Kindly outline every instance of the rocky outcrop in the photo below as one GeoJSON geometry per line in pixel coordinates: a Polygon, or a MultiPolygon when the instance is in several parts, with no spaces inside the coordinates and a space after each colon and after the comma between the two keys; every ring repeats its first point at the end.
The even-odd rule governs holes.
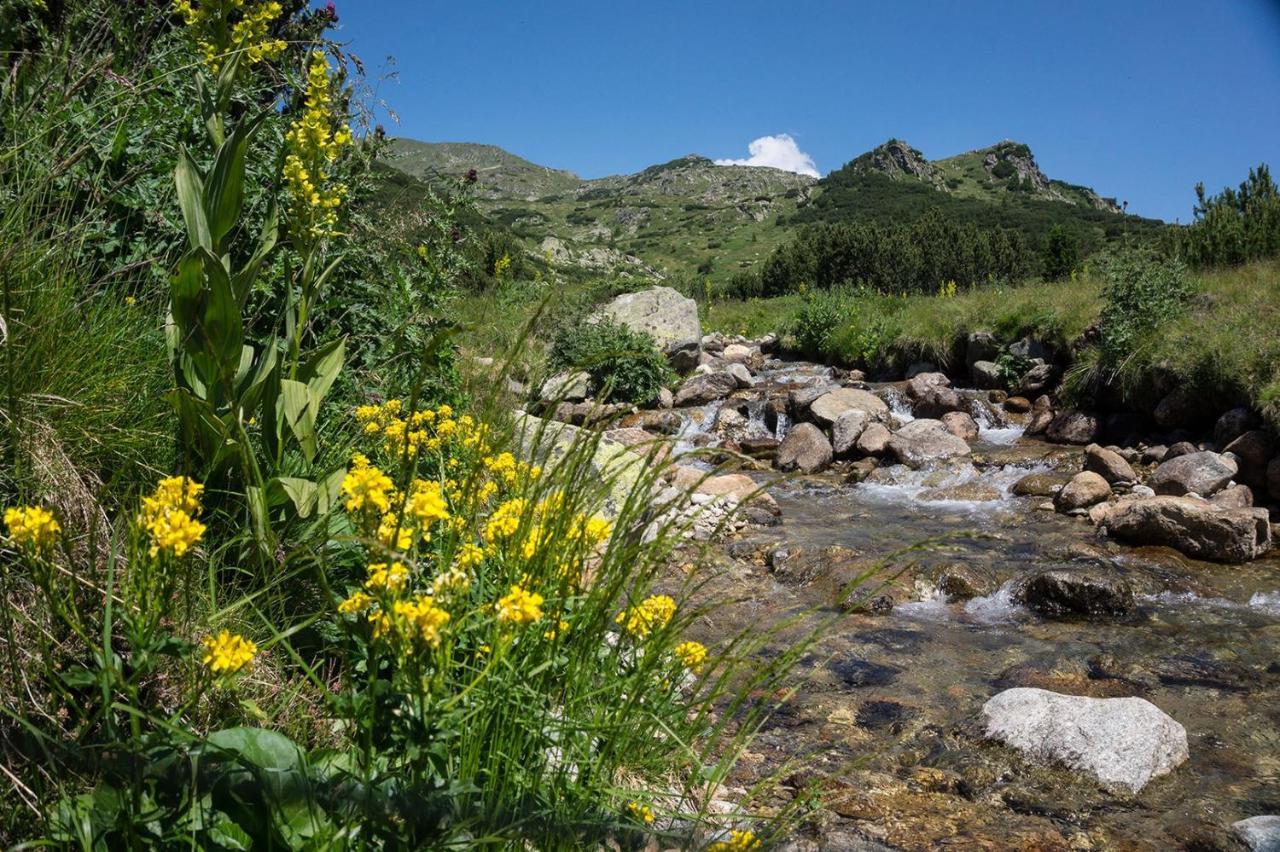
{"type": "Polygon", "coordinates": [[[1067,513],[1089,507],[1106,500],[1112,493],[1107,480],[1097,473],[1085,470],[1075,475],[1056,495],[1054,504],[1057,511],[1067,513]]]}
{"type": "Polygon", "coordinates": [[[673,404],[677,407],[696,405],[701,405],[724,398],[738,389],[738,380],[731,374],[724,371],[713,372],[694,375],[685,380],[674,396],[673,404]]]}
{"type": "Polygon", "coordinates": [[[816,473],[828,467],[833,459],[833,449],[825,434],[816,426],[810,423],[802,423],[793,428],[779,445],[775,462],[778,469],[786,471],[797,470],[806,474],[816,473]]]}
{"type": "Polygon", "coordinates": [[[684,372],[696,365],[702,336],[696,301],[669,287],[656,287],[641,291],[619,295],[597,311],[595,317],[607,317],[634,330],[649,333],[677,370],[684,372]]]}
{"type": "Polygon", "coordinates": [[[1271,533],[1268,513],[1263,509],[1223,509],[1202,500],[1186,497],[1156,496],[1121,500],[1101,508],[1090,518],[1116,538],[1133,544],[1169,546],[1195,558],[1231,563],[1242,563],[1263,555],[1271,547],[1271,533]]]}
{"type": "Polygon", "coordinates": [[[907,424],[893,434],[888,443],[888,449],[903,464],[916,469],[939,462],[971,455],[969,444],[948,431],[941,421],[929,419],[918,419],[907,424]]]}
{"type": "Polygon", "coordinates": [[[1138,793],[1153,779],[1169,773],[1189,758],[1186,729],[1154,705],[1140,698],[1095,698],[1065,695],[1035,688],[1013,688],[997,694],[983,706],[987,737],[1018,749],[1033,761],[1056,761],[1078,771],[1089,772],[1102,783],[1138,793]]]}
{"type": "Polygon", "coordinates": [[[1227,485],[1239,470],[1234,460],[1215,453],[1202,451],[1187,454],[1162,462],[1146,483],[1159,495],[1181,496],[1191,493],[1204,497],[1209,497],[1227,485]]]}

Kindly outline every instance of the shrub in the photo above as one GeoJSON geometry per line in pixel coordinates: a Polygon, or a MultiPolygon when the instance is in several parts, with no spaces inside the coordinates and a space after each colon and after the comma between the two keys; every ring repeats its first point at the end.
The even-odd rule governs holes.
{"type": "Polygon", "coordinates": [[[1196,186],[1195,222],[1187,228],[1171,230],[1167,243],[1171,250],[1194,267],[1233,265],[1280,256],[1280,194],[1267,166],[1263,164],[1249,172],[1248,178],[1237,189],[1227,188],[1217,195],[1207,197],[1202,183],[1196,186]]]}
{"type": "Polygon", "coordinates": [[[605,318],[599,321],[565,324],[555,336],[549,355],[549,366],[555,371],[582,369],[590,375],[593,392],[606,395],[614,401],[641,403],[650,402],[673,376],[667,362],[651,336],[605,318]]]}
{"type": "Polygon", "coordinates": [[[1046,280],[1055,281],[1062,280],[1070,276],[1080,262],[1080,252],[1078,239],[1061,225],[1054,225],[1049,231],[1045,239],[1042,256],[1043,274],[1046,280]]]}
{"type": "Polygon", "coordinates": [[[791,346],[808,357],[821,360],[829,357],[832,350],[833,337],[836,331],[851,318],[852,308],[848,297],[841,293],[819,291],[808,295],[800,309],[795,315],[786,331],[791,340],[791,346]]]}
{"type": "Polygon", "coordinates": [[[1182,313],[1192,293],[1192,287],[1183,264],[1175,260],[1162,260],[1147,254],[1131,253],[1116,256],[1104,266],[1103,305],[1100,318],[1101,343],[1109,361],[1117,362],[1129,354],[1138,338],[1182,313]]]}

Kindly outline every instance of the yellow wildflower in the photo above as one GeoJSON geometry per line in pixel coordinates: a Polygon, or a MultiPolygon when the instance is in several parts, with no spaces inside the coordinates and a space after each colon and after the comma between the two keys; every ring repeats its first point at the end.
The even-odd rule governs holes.
{"type": "Polygon", "coordinates": [[[627,809],[629,814],[637,820],[646,824],[654,823],[655,815],[652,809],[647,805],[633,801],[628,804],[627,809]]]}
{"type": "Polygon", "coordinates": [[[201,662],[216,675],[234,675],[250,665],[257,652],[256,643],[223,629],[217,636],[207,636],[202,641],[205,650],[201,662]]]}
{"type": "Polygon", "coordinates": [[[643,639],[649,636],[651,632],[662,629],[670,621],[676,610],[676,605],[673,599],[666,595],[654,595],[647,598],[639,604],[628,608],[617,616],[616,623],[622,624],[626,633],[636,639],[643,639]]]}
{"type": "Polygon", "coordinates": [[[198,47],[208,67],[215,73],[219,71],[227,53],[233,50],[244,50],[248,61],[253,63],[280,58],[286,48],[286,42],[269,35],[272,26],[283,14],[282,5],[274,0],[232,0],[226,3],[215,0],[174,0],[173,6],[193,33],[198,47]]]}
{"type": "Polygon", "coordinates": [[[198,543],[206,530],[206,526],[190,517],[186,512],[174,510],[152,522],[147,528],[153,541],[149,553],[153,558],[163,551],[171,553],[177,557],[185,556],[192,546],[198,543]]]}
{"type": "Polygon", "coordinates": [[[397,593],[403,590],[407,582],[409,574],[405,565],[398,563],[373,563],[368,566],[368,575],[364,587],[370,591],[379,592],[397,593]]]}
{"type": "Polygon", "coordinates": [[[686,641],[676,646],[674,650],[675,655],[685,667],[695,672],[699,672],[708,654],[706,647],[697,641],[686,641]]]}
{"type": "Polygon", "coordinates": [[[359,456],[365,462],[358,465],[355,459],[341,485],[342,492],[346,497],[346,509],[350,512],[357,512],[369,507],[380,512],[386,512],[390,507],[394,486],[390,478],[375,466],[368,464],[366,458],[359,456]]]}
{"type": "Polygon", "coordinates": [[[545,641],[554,641],[560,635],[569,629],[569,622],[563,619],[559,619],[556,626],[543,632],[545,641]]]}
{"type": "Polygon", "coordinates": [[[753,852],[761,847],[761,842],[752,831],[735,829],[730,831],[728,839],[723,841],[718,841],[708,846],[708,852],[753,852]]]}
{"type": "Polygon", "coordinates": [[[500,599],[495,606],[499,622],[516,624],[517,626],[535,622],[543,616],[541,607],[544,601],[543,597],[536,593],[532,593],[517,585],[512,585],[508,594],[500,599]]]}
{"type": "Polygon", "coordinates": [[[357,591],[340,603],[338,607],[338,612],[345,615],[357,615],[365,613],[372,607],[374,600],[371,596],[362,591],[357,591]]]}
{"type": "Polygon", "coordinates": [[[510,538],[519,529],[520,521],[526,505],[526,500],[518,498],[502,503],[493,513],[485,524],[483,531],[483,535],[486,541],[497,542],[510,538]]]}
{"type": "Polygon", "coordinates": [[[11,541],[16,545],[35,552],[43,551],[55,543],[61,531],[61,527],[50,511],[40,506],[9,508],[5,510],[4,519],[11,541]]]}
{"type": "MultiPolygon", "coordinates": [[[[295,234],[307,242],[335,235],[337,231],[338,209],[347,193],[347,187],[334,179],[334,163],[353,141],[343,108],[334,94],[328,61],[321,50],[312,52],[308,68],[308,80],[303,112],[291,125],[286,134],[287,151],[283,171],[292,202],[291,226],[295,234]]],[[[399,410],[388,405],[383,409],[392,414],[399,410]]]]}
{"type": "Polygon", "coordinates": [[[405,625],[409,639],[418,639],[433,647],[438,647],[441,640],[441,631],[450,619],[450,614],[436,605],[432,596],[420,595],[411,602],[401,601],[394,605],[394,613],[405,625]]]}
{"type": "Polygon", "coordinates": [[[414,483],[405,508],[405,513],[417,526],[424,539],[429,538],[428,529],[434,522],[448,519],[449,515],[439,482],[418,479],[414,483]]]}
{"type": "Polygon", "coordinates": [[[482,562],[484,558],[484,552],[482,548],[470,543],[464,543],[459,549],[457,559],[457,563],[459,567],[465,569],[474,567],[482,562]]]}
{"type": "Polygon", "coordinates": [[[389,512],[382,516],[376,535],[377,541],[385,548],[402,551],[408,549],[412,546],[414,538],[414,531],[412,527],[402,523],[399,517],[394,513],[389,512]]]}
{"type": "Polygon", "coordinates": [[[431,583],[431,596],[443,598],[449,595],[465,591],[470,587],[471,577],[465,570],[455,567],[445,571],[433,579],[431,583]]]}

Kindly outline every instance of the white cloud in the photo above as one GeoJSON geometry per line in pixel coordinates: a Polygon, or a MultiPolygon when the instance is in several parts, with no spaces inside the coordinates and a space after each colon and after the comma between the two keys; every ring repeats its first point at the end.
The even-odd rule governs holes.
{"type": "Polygon", "coordinates": [[[745,159],[715,159],[716,165],[737,165],[770,167],[818,178],[820,176],[814,161],[809,155],[800,150],[796,142],[790,135],[784,133],[775,135],[760,137],[750,143],[748,149],[751,156],[745,159]]]}

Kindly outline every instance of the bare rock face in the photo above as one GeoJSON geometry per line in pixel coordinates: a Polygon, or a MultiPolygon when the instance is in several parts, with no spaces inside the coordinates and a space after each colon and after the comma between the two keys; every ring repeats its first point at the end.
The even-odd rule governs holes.
{"type": "Polygon", "coordinates": [[[1091,443],[1098,437],[1100,426],[1097,416],[1076,410],[1068,410],[1053,418],[1044,432],[1049,441],[1056,443],[1084,445],[1091,443]]]}
{"type": "Polygon", "coordinates": [[[1015,688],[999,693],[983,706],[987,737],[1018,749],[1031,759],[1040,762],[1056,761],[1076,770],[1090,773],[1104,784],[1125,788],[1136,794],[1153,779],[1169,773],[1189,758],[1186,729],[1154,705],[1141,698],[1095,698],[1065,695],[1035,688],[1015,688]]]}
{"type": "Polygon", "coordinates": [[[1238,472],[1238,466],[1233,459],[1211,452],[1193,452],[1162,462],[1149,479],[1148,484],[1159,495],[1181,496],[1190,493],[1208,497],[1225,487],[1238,472]]]}
{"type": "Polygon", "coordinates": [[[1074,476],[1057,494],[1054,501],[1057,511],[1065,513],[1089,507],[1106,500],[1111,494],[1110,486],[1104,477],[1092,471],[1082,471],[1074,476]]]}
{"type": "Polygon", "coordinates": [[[1156,496],[1124,500],[1102,507],[1090,518],[1116,538],[1133,544],[1169,546],[1195,558],[1230,563],[1246,562],[1265,554],[1271,547],[1271,530],[1266,509],[1225,509],[1195,498],[1168,496],[1156,496]]]}
{"type": "Polygon", "coordinates": [[[1091,444],[1085,448],[1084,470],[1096,473],[1103,477],[1108,483],[1127,482],[1136,481],[1137,477],[1132,467],[1120,454],[1102,447],[1096,444],[1091,444]]]}
{"type": "Polygon", "coordinates": [[[867,391],[851,388],[840,388],[831,391],[815,399],[809,407],[809,414],[817,424],[824,426],[831,426],[839,416],[847,411],[856,410],[863,411],[875,420],[887,416],[889,409],[882,399],[867,391]]]}
{"type": "Polygon", "coordinates": [[[676,407],[705,404],[726,397],[738,389],[738,380],[731,374],[723,370],[691,376],[683,383],[676,393],[673,402],[676,407]]]}
{"type": "Polygon", "coordinates": [[[833,449],[825,434],[815,424],[803,423],[798,425],[789,432],[779,446],[775,462],[778,468],[785,471],[796,470],[808,474],[819,472],[829,466],[833,459],[833,449]]]}
{"type": "Polygon", "coordinates": [[[888,448],[903,464],[916,469],[938,462],[970,455],[971,451],[968,443],[948,431],[941,421],[929,419],[918,419],[907,424],[893,434],[888,443],[888,448]]]}

